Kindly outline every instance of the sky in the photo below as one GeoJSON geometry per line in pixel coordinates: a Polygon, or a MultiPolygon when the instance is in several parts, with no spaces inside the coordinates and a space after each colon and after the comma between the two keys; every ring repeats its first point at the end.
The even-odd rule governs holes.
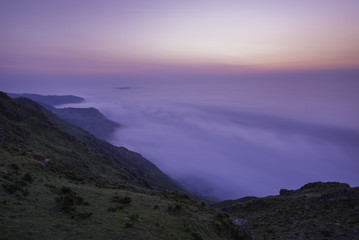
{"type": "Polygon", "coordinates": [[[233,73],[258,70],[269,70],[347,68],[357,68],[359,64],[359,31],[357,25],[359,21],[359,2],[355,0],[315,0],[294,1],[282,0],[260,1],[232,1],[202,0],[188,1],[166,0],[142,0],[126,1],[108,0],[104,1],[82,0],[73,1],[23,0],[5,1],[0,2],[0,40],[0,67],[1,71],[49,72],[77,74],[104,73],[120,73],[143,74],[168,72],[233,73]]]}
{"type": "Polygon", "coordinates": [[[277,193],[282,188],[295,189],[311,181],[341,181],[359,187],[357,172],[359,168],[359,59],[359,0],[270,0],[266,1],[214,0],[134,0],[128,1],[106,0],[2,0],[0,6],[0,90],[14,93],[71,94],[83,97],[87,100],[72,107],[96,107],[108,117],[122,125],[107,141],[139,152],[172,177],[191,190],[220,199],[237,198],[249,195],[263,196],[277,193]]]}

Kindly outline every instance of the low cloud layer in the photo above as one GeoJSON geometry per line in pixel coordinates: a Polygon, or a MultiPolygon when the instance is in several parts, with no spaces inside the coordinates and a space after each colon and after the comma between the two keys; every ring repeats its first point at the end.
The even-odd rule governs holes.
{"type": "Polygon", "coordinates": [[[358,156],[359,133],[347,129],[303,122],[273,116],[243,112],[214,107],[175,104],[170,106],[166,105],[134,107],[128,115],[133,119],[141,119],[139,125],[128,123],[127,127],[119,129],[112,141],[116,143],[130,147],[140,152],[153,161],[161,168],[183,184],[194,191],[224,199],[238,197],[246,195],[265,195],[277,193],[280,188],[296,188],[310,181],[341,181],[359,184],[356,171],[359,167],[358,156]],[[132,116],[138,114],[142,116],[132,116]]]}
{"type": "MultiPolygon", "coordinates": [[[[122,145],[139,152],[159,166],[164,171],[190,189],[204,195],[215,196],[221,199],[234,198],[250,195],[262,196],[278,193],[280,188],[297,188],[310,181],[338,181],[347,182],[353,185],[359,185],[356,169],[359,169],[359,131],[340,124],[327,124],[327,119],[320,120],[333,114],[325,115],[321,111],[315,116],[315,107],[305,106],[310,116],[298,112],[303,106],[291,106],[293,99],[287,104],[279,108],[274,100],[271,107],[260,108],[263,99],[255,99],[259,102],[249,101],[260,97],[254,92],[246,93],[238,89],[232,90],[222,86],[210,87],[203,85],[197,88],[182,87],[174,88],[170,85],[146,85],[140,88],[131,88],[126,91],[108,92],[105,101],[112,103],[105,106],[99,105],[110,117],[122,123],[124,128],[118,129],[111,141],[118,145],[122,145]],[[233,102],[237,93],[239,102],[233,102]]],[[[336,111],[335,106],[331,108],[336,111]]]]}
{"type": "MultiPolygon", "coordinates": [[[[277,194],[281,188],[295,189],[310,181],[337,181],[346,182],[353,186],[359,186],[357,172],[359,165],[359,113],[357,108],[359,85],[352,75],[338,74],[323,75],[311,74],[296,76],[285,75],[266,77],[245,76],[241,79],[229,78],[225,80],[210,78],[165,81],[164,77],[160,79],[110,79],[100,85],[95,81],[80,88],[71,88],[64,86],[60,91],[69,94],[77,94],[88,101],[72,106],[81,107],[96,107],[110,119],[120,123],[122,127],[117,130],[109,141],[117,145],[121,145],[140,153],[153,162],[165,172],[188,188],[204,195],[215,196],[221,199],[237,198],[250,195],[261,196],[277,194]]],[[[45,89],[40,90],[48,94],[59,93],[45,89]]]]}

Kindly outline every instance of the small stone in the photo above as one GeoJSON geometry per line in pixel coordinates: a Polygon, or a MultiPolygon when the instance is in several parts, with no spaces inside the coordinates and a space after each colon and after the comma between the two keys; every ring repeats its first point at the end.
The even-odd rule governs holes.
{"type": "Polygon", "coordinates": [[[244,228],[247,228],[248,226],[248,220],[244,219],[234,219],[233,222],[234,224],[240,226],[244,228]]]}
{"type": "Polygon", "coordinates": [[[47,159],[43,159],[42,162],[46,164],[46,162],[47,164],[50,160],[46,158],[47,159]]]}

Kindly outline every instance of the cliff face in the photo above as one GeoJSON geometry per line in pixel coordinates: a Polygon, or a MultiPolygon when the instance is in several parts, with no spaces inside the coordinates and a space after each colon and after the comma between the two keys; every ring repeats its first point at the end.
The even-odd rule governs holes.
{"type": "Polygon", "coordinates": [[[226,212],[236,219],[245,220],[246,226],[252,233],[254,239],[359,239],[359,188],[351,188],[348,184],[333,182],[324,183],[320,182],[309,183],[297,190],[288,190],[284,189],[280,190],[280,195],[261,198],[252,197],[229,201],[226,201],[213,205],[214,208],[220,209],[226,212]]]}

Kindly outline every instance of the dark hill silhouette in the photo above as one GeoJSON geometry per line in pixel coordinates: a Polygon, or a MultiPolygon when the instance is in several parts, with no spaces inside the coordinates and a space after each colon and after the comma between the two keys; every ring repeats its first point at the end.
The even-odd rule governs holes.
{"type": "Polygon", "coordinates": [[[80,103],[84,101],[84,99],[80,97],[71,95],[48,95],[48,96],[36,94],[15,94],[9,93],[9,96],[13,98],[24,97],[28,98],[37,102],[41,105],[55,114],[62,119],[72,124],[82,128],[87,131],[94,135],[98,138],[105,140],[109,139],[117,128],[121,125],[106,118],[100,111],[95,108],[57,108],[53,106],[55,105],[73,103],[80,103]]]}
{"type": "Polygon", "coordinates": [[[54,95],[48,95],[30,94],[26,93],[20,94],[11,93],[7,93],[8,96],[12,98],[23,97],[25,97],[33,100],[40,103],[44,103],[53,106],[64,104],[75,103],[80,103],[86,100],[82,98],[77,96],[71,95],[60,95],[62,96],[54,95]]]}

